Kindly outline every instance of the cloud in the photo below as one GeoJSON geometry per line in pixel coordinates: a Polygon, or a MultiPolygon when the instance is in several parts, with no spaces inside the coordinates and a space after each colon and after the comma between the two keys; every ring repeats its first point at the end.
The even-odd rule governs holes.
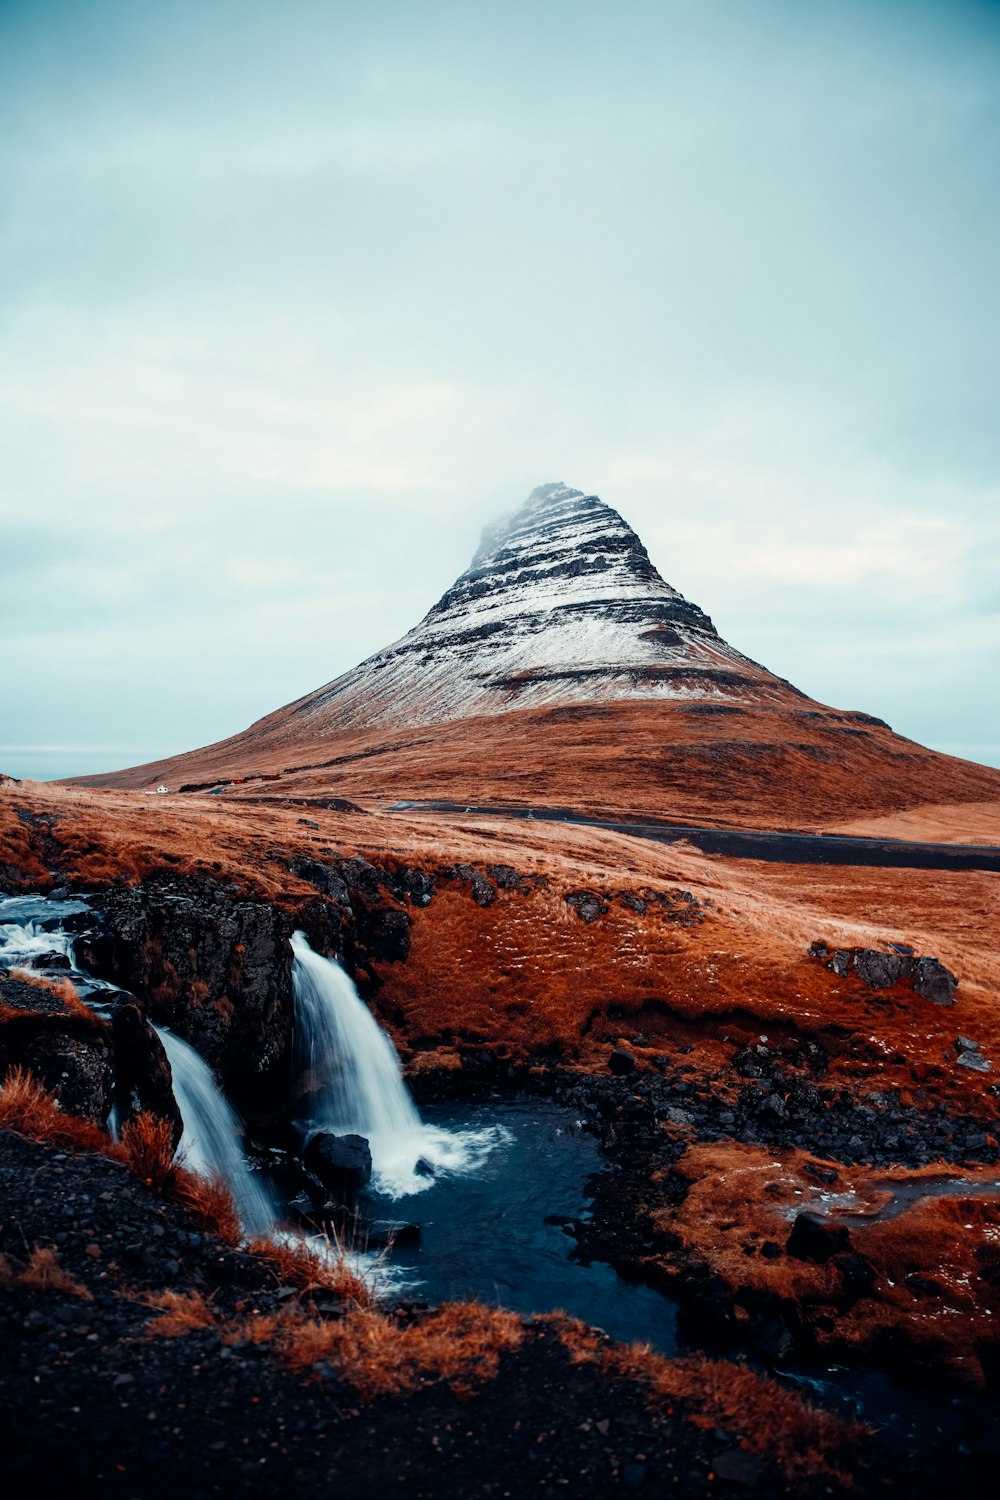
{"type": "Polygon", "coordinates": [[[764,0],[750,10],[736,1],[484,7],[180,1],[168,7],[49,0],[45,6],[0,5],[0,435],[4,453],[0,609],[16,722],[9,744],[81,746],[149,756],[220,737],[335,675],[414,624],[468,562],[484,523],[554,477],[603,495],[636,526],[666,577],[709,611],[734,643],[825,700],[861,703],[930,740],[997,746],[1000,726],[983,684],[994,670],[1000,444],[992,414],[1000,376],[1000,103],[1000,18],[994,6],[764,0]]]}

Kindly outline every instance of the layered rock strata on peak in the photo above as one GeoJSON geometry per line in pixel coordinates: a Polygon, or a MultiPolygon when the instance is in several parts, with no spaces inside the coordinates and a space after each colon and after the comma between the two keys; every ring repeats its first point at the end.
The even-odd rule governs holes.
{"type": "Polygon", "coordinates": [[[636,534],[615,510],[597,498],[557,483],[537,488],[522,508],[487,531],[469,568],[410,633],[291,707],[303,732],[397,724],[427,724],[558,703],[614,699],[713,699],[767,704],[787,700],[795,691],[724,642],[707,615],[663,580],[636,534]]]}

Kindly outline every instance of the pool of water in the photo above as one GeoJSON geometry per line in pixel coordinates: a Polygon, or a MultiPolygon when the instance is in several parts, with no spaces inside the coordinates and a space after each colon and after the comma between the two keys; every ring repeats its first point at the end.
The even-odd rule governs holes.
{"type": "Polygon", "coordinates": [[[604,1263],[585,1264],[575,1257],[575,1239],[555,1219],[579,1219],[588,1213],[587,1181],[604,1166],[597,1140],[581,1128],[578,1117],[560,1105],[531,1099],[489,1103],[478,1109],[424,1106],[423,1119],[450,1130],[502,1125],[502,1137],[474,1175],[440,1175],[429,1192],[392,1200],[368,1193],[362,1208],[372,1219],[408,1221],[421,1225],[420,1245],[400,1245],[391,1250],[391,1267],[416,1293],[431,1302],[472,1298],[527,1314],[561,1310],[594,1324],[618,1340],[648,1342],[665,1353],[676,1346],[676,1310],[671,1300],[643,1284],[627,1282],[604,1263]]]}

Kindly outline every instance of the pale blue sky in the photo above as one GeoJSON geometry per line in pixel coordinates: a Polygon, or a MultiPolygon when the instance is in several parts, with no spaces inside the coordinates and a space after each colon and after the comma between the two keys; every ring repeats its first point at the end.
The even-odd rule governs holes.
{"type": "Polygon", "coordinates": [[[612,502],[639,531],[665,577],[708,611],[731,642],[823,701],[873,712],[922,742],[1000,765],[1000,6],[953,0],[660,0],[656,3],[341,3],[325,0],[0,0],[0,628],[4,667],[0,770],[43,777],[110,768],[216,740],[344,670],[414,624],[468,562],[482,525],[542,482],[559,478],[612,502]]]}

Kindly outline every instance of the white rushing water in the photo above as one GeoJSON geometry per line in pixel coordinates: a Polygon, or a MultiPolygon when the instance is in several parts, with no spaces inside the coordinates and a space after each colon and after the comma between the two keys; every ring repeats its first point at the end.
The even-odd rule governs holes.
{"type": "Polygon", "coordinates": [[[365,1136],[372,1152],[374,1189],[393,1199],[426,1190],[435,1178],[416,1169],[424,1161],[436,1174],[474,1172],[507,1133],[502,1127],[450,1131],[423,1123],[404,1081],[396,1051],[359,996],[351,980],[336,963],[313,952],[303,932],[292,936],[295,1009],[295,1060],[297,1073],[304,1081],[304,1112],[298,1121],[307,1137],[322,1132],[365,1136]]]}
{"type": "Polygon", "coordinates": [[[165,1047],[171,1068],[174,1094],[183,1119],[183,1133],[177,1155],[182,1164],[198,1176],[220,1178],[230,1191],[243,1229],[248,1238],[267,1236],[274,1230],[277,1220],[274,1205],[260,1177],[250,1170],[241,1146],[241,1125],[238,1117],[221,1092],[207,1064],[190,1045],[165,1028],[153,1027],[165,1047]]]}
{"type": "Polygon", "coordinates": [[[37,920],[29,919],[22,922],[0,922],[0,967],[11,969],[21,966],[31,967],[34,961],[50,955],[59,955],[69,960],[71,967],[74,960],[73,939],[70,934],[60,931],[46,931],[37,920]]]}

